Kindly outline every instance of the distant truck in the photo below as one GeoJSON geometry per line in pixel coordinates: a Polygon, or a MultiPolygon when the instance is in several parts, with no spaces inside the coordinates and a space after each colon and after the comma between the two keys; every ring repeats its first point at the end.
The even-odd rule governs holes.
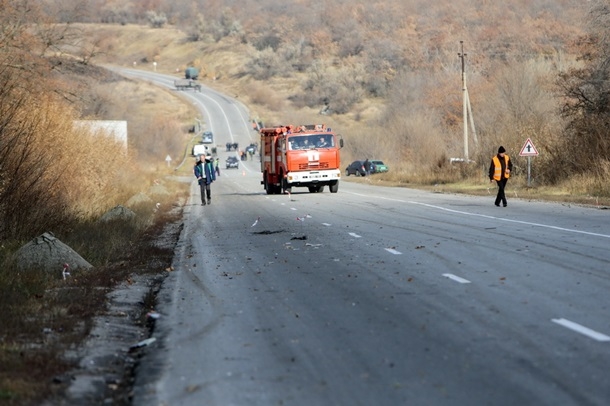
{"type": "Polygon", "coordinates": [[[185,69],[185,79],[189,79],[196,80],[198,79],[199,72],[197,68],[193,67],[189,67],[185,69]]]}
{"type": "Polygon", "coordinates": [[[174,81],[174,85],[177,90],[187,90],[192,89],[196,91],[201,91],[201,84],[200,84],[194,80],[188,79],[179,79],[174,81]]]}
{"type": "Polygon", "coordinates": [[[264,128],[260,129],[261,143],[261,169],[263,176],[262,184],[267,194],[277,194],[291,192],[291,187],[307,187],[310,193],[318,193],[323,191],[325,186],[329,186],[330,193],[337,193],[341,176],[339,151],[343,146],[343,139],[328,128],[323,124],[293,126],[293,125],[264,128]]]}

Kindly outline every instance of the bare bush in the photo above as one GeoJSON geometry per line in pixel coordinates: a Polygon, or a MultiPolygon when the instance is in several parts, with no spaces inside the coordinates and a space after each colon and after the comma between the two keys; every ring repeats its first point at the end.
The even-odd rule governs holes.
{"type": "Polygon", "coordinates": [[[285,105],[285,100],[278,95],[278,94],[268,87],[260,84],[253,83],[248,85],[245,91],[247,95],[252,103],[257,105],[264,106],[269,109],[273,111],[280,111],[285,105]]]}
{"type": "Polygon", "coordinates": [[[295,43],[289,44],[284,44],[278,51],[280,58],[290,64],[293,69],[298,72],[303,72],[309,66],[310,66],[314,59],[313,54],[313,48],[302,38],[295,43]]]}
{"type": "Polygon", "coordinates": [[[305,93],[292,98],[298,103],[299,99],[310,107],[324,107],[323,111],[327,114],[331,113],[344,114],[348,112],[352,106],[362,100],[364,93],[363,87],[366,75],[364,67],[358,64],[346,65],[336,68],[320,63],[313,63],[308,72],[308,78],[302,85],[303,89],[305,93]]]}
{"type": "Polygon", "coordinates": [[[580,51],[583,56],[583,67],[572,69],[562,74],[559,81],[565,100],[562,113],[568,122],[564,136],[562,148],[563,155],[558,157],[560,163],[571,172],[579,174],[588,174],[598,177],[606,175],[599,164],[610,156],[610,140],[607,135],[610,124],[610,46],[608,42],[608,29],[610,25],[610,7],[607,1],[597,0],[592,3],[589,25],[589,35],[583,39],[580,51]]]}
{"type": "Polygon", "coordinates": [[[233,10],[227,7],[223,10],[219,19],[211,21],[208,27],[208,32],[211,34],[215,41],[219,41],[223,38],[230,36],[240,37],[243,36],[244,32],[241,22],[237,19],[235,17],[233,10]]]}
{"type": "Polygon", "coordinates": [[[195,18],[193,24],[186,29],[190,41],[203,41],[208,36],[207,31],[207,22],[203,14],[197,13],[195,18]]]}
{"type": "Polygon", "coordinates": [[[260,51],[264,50],[270,47],[274,52],[278,50],[282,42],[282,38],[276,33],[269,33],[257,39],[253,44],[256,49],[260,51]]]}
{"type": "Polygon", "coordinates": [[[250,60],[246,65],[245,68],[246,73],[250,74],[254,78],[258,80],[265,80],[274,76],[287,73],[287,66],[280,58],[278,54],[271,48],[267,48],[261,51],[256,51],[255,55],[250,60]]]}
{"type": "MultiPolygon", "coordinates": [[[[511,155],[516,157],[526,140],[530,138],[540,150],[548,153],[554,149],[557,139],[554,135],[562,131],[562,123],[557,114],[559,108],[555,94],[555,88],[551,80],[555,74],[553,61],[543,60],[532,60],[521,63],[511,63],[498,70],[492,85],[493,91],[487,93],[486,97],[478,102],[477,127],[480,144],[476,158],[479,161],[485,161],[495,153],[499,145],[503,145],[511,155]]],[[[554,167],[553,162],[547,162],[554,167]]],[[[546,172],[541,167],[541,173],[546,172]]]]}
{"type": "Polygon", "coordinates": [[[164,26],[167,22],[167,16],[162,12],[159,13],[151,10],[146,13],[146,17],[150,26],[153,28],[160,28],[164,26]]]}

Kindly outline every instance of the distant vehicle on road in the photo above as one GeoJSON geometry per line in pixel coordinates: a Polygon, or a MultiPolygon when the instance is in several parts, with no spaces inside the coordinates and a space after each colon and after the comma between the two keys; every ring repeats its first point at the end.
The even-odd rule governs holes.
{"type": "Polygon", "coordinates": [[[237,157],[233,156],[229,156],[226,160],[226,169],[233,168],[239,168],[239,161],[237,157]]]}
{"type": "Polygon", "coordinates": [[[196,91],[201,91],[201,85],[195,81],[190,79],[180,79],[174,81],[174,86],[175,86],[177,90],[187,90],[192,89],[196,91]]]}
{"type": "Polygon", "coordinates": [[[209,154],[209,150],[208,146],[201,144],[197,144],[193,146],[192,153],[193,156],[204,155],[204,156],[209,154]]]}
{"type": "Polygon", "coordinates": [[[197,68],[193,67],[189,67],[185,69],[185,79],[189,79],[196,80],[198,79],[199,72],[197,68]]]}
{"type": "Polygon", "coordinates": [[[205,144],[212,144],[213,142],[213,133],[210,131],[205,131],[202,136],[202,142],[205,144]]]}

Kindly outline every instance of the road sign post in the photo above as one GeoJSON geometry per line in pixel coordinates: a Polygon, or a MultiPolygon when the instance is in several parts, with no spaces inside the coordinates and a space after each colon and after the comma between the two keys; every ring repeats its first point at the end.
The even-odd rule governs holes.
{"type": "Polygon", "coordinates": [[[531,156],[539,156],[538,152],[535,147],[530,138],[528,138],[522,148],[519,155],[522,156],[527,156],[527,160],[528,164],[527,171],[528,176],[527,181],[528,188],[531,184],[531,156]]]}

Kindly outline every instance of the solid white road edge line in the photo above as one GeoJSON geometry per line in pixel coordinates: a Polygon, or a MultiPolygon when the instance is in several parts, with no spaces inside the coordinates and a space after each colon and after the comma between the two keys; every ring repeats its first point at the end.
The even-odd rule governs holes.
{"type": "Polygon", "coordinates": [[[380,196],[373,196],[360,193],[346,192],[342,193],[348,193],[359,196],[372,197],[390,201],[413,204],[457,214],[476,217],[486,218],[506,222],[518,224],[528,225],[530,226],[544,228],[580,234],[605,238],[610,238],[610,234],[603,234],[555,226],[544,224],[498,217],[494,216],[475,213],[471,213],[453,209],[446,208],[441,206],[414,201],[408,201],[400,199],[391,198],[380,196]]]}

